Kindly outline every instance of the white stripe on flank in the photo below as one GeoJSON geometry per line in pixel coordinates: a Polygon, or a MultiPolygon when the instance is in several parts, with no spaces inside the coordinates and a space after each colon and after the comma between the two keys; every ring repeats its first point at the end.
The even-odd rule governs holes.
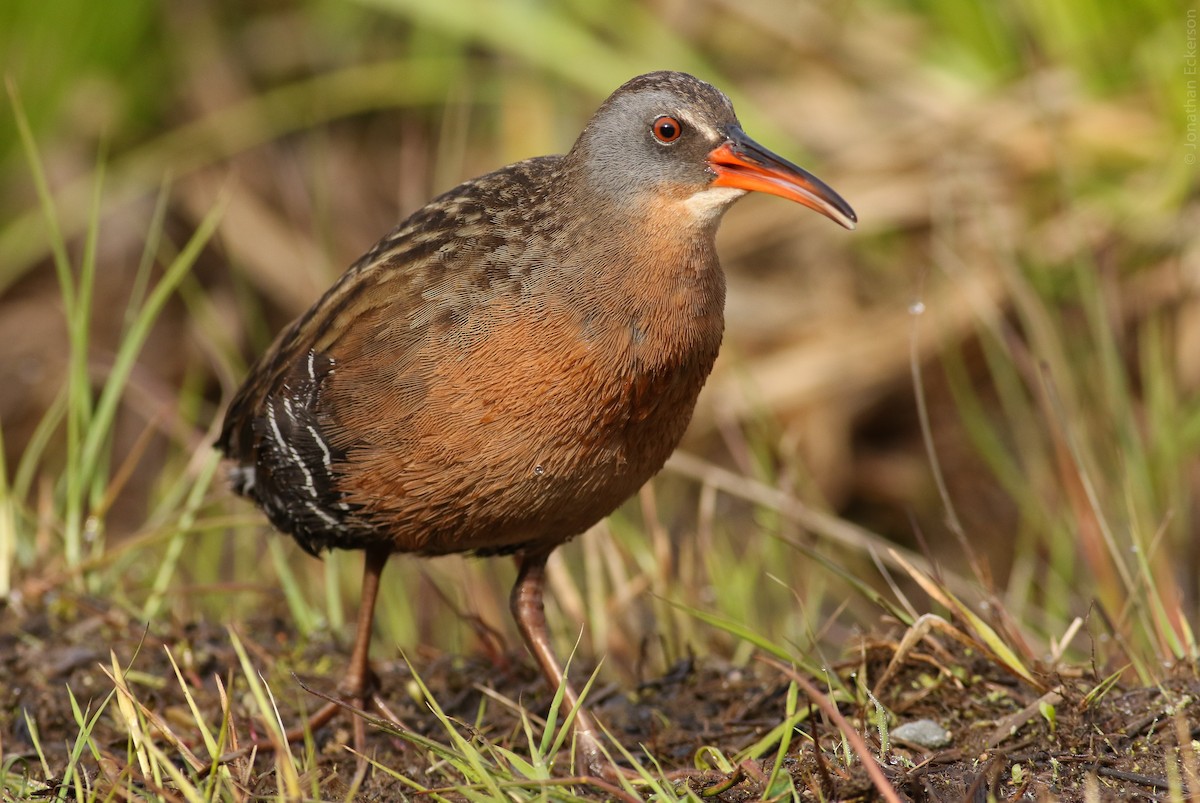
{"type": "MultiPolygon", "coordinates": [[[[268,401],[267,406],[268,418],[277,443],[290,454],[293,461],[305,476],[305,486],[315,501],[319,498],[312,475],[294,446],[285,441],[277,423],[273,401],[268,401]]],[[[285,410],[292,419],[290,400],[286,396],[284,400],[285,410]]]]}
{"type": "Polygon", "coordinates": [[[306,507],[324,521],[326,525],[333,527],[337,527],[341,524],[336,519],[323,510],[316,504],[312,502],[306,502],[306,507]]]}
{"type": "Polygon", "coordinates": [[[326,444],[322,439],[315,428],[311,425],[307,425],[306,428],[320,448],[323,454],[323,462],[328,474],[331,473],[331,454],[326,444]]]}

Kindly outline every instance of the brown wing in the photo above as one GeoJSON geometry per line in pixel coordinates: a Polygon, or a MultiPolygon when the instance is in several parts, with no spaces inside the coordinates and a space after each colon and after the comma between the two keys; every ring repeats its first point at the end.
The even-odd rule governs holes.
{"type": "MultiPolygon", "coordinates": [[[[350,454],[364,444],[342,424],[342,410],[363,394],[386,394],[390,453],[403,455],[407,417],[421,408],[430,366],[417,364],[431,352],[422,345],[437,336],[446,348],[464,347],[476,336],[455,324],[471,316],[471,310],[495,292],[488,265],[506,242],[495,234],[492,188],[534,184],[557,167],[558,157],[544,157],[515,165],[455,188],[418,211],[349,268],[312,308],[288,327],[251,370],[229,406],[216,446],[237,463],[231,474],[234,490],[257,501],[278,529],[291,534],[311,553],[327,547],[358,548],[390,537],[362,504],[348,502],[340,483],[350,454]],[[339,375],[353,368],[353,378],[341,383],[339,375]]],[[[361,433],[370,439],[370,426],[361,433]]]]}

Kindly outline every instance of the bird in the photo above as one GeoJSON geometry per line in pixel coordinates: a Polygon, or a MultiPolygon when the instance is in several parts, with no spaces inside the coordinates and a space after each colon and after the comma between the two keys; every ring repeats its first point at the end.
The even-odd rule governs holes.
{"type": "MultiPolygon", "coordinates": [[[[682,72],[658,71],[631,78],[603,101],[567,154],[529,158],[460,184],[415,211],[348,268],[313,305],[286,328],[256,362],[229,404],[216,446],[229,458],[231,487],[260,507],[273,526],[315,556],[332,549],[364,551],[362,590],[354,644],[339,694],[357,707],[378,700],[368,658],[375,603],[385,565],[392,554],[514,556],[518,567],[509,606],[522,638],[553,690],[561,686],[580,754],[593,772],[604,766],[594,721],[565,677],[550,642],[543,607],[546,561],[553,550],[605,518],[660,470],[683,436],[723,338],[725,281],[714,241],[720,219],[733,202],[752,191],[781,196],[853,230],[858,219],[848,203],[820,179],[757,143],[745,133],[727,96],[713,85],[682,72]]],[[[306,722],[313,731],[336,713],[332,702],[306,722]]],[[[362,748],[363,726],[356,717],[355,743],[362,748]]]]}

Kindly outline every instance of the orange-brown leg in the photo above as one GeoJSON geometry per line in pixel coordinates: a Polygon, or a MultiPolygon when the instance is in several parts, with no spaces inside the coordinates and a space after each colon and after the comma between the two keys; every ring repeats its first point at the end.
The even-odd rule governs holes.
{"type": "MultiPolygon", "coordinates": [[[[374,614],[381,576],[390,555],[390,550],[383,548],[372,548],[365,551],[361,597],[355,639],[346,675],[338,687],[339,693],[346,701],[360,709],[364,708],[375,681],[369,662],[369,652],[374,614]]],[[[307,733],[312,733],[326,724],[342,709],[338,703],[328,702],[314,713],[302,724],[287,731],[284,735],[285,743],[302,741],[307,733]]],[[[252,751],[265,752],[276,750],[280,745],[272,741],[257,741],[251,745],[221,756],[222,763],[248,754],[252,751]]],[[[362,718],[355,716],[353,722],[353,742],[355,750],[362,754],[365,750],[365,724],[362,718]]],[[[372,695],[370,699],[388,718],[392,718],[378,699],[372,695]]]]}
{"type": "Polygon", "coordinates": [[[510,595],[510,608],[527,647],[537,661],[552,689],[562,687],[564,700],[569,710],[575,710],[574,727],[578,746],[588,770],[596,774],[602,774],[607,766],[597,740],[597,728],[586,708],[580,707],[578,695],[566,680],[561,664],[553,652],[544,614],[543,593],[545,582],[545,567],[549,552],[522,553],[518,558],[518,576],[510,595]]]}

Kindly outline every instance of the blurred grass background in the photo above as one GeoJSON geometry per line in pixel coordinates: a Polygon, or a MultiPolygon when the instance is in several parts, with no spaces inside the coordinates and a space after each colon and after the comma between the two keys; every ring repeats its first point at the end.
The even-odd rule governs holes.
{"type": "MultiPolygon", "coordinates": [[[[456,182],[526,156],[565,151],[599,101],[628,77],[658,67],[687,70],[726,89],[754,137],[810,168],[851,201],[863,224],[852,236],[778,199],[748,198],[727,216],[719,241],[730,284],[726,344],[679,459],[610,521],[555,555],[551,617],[565,649],[585,622],[583,649],[619,676],[650,672],[691,651],[747,652],[746,643],[688,613],[695,608],[819,660],[836,658],[851,633],[876,629],[883,609],[864,588],[879,589],[899,618],[936,609],[889,554],[890,545],[936,562],[938,575],[1030,658],[1098,659],[1151,680],[1162,661],[1196,656],[1191,628],[1200,618],[1200,545],[1194,500],[1200,478],[1200,196],[1197,192],[1195,82],[1184,61],[1197,7],[1164,0],[984,3],[980,0],[490,2],[486,0],[215,3],[12,0],[0,5],[0,58],[9,91],[0,126],[0,404],[5,467],[0,495],[0,590],[15,613],[35,598],[93,595],[154,624],[207,617],[236,622],[261,609],[288,611],[301,632],[345,628],[360,569],[358,554],[312,561],[227,491],[211,444],[220,411],[251,360],[347,266],[405,215],[456,182]],[[1059,643],[1078,616],[1088,637],[1059,643]]],[[[377,650],[424,645],[461,652],[479,647],[466,613],[514,639],[505,602],[514,571],[508,561],[394,559],[385,578],[377,650]]]]}

